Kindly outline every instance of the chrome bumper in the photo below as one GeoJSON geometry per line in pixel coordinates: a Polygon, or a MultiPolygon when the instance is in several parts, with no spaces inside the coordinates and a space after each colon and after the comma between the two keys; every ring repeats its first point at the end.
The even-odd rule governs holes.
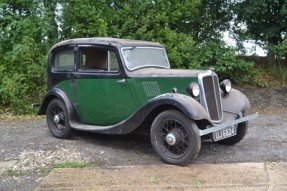
{"type": "Polygon", "coordinates": [[[199,135],[201,136],[205,135],[222,130],[233,125],[235,125],[239,123],[255,119],[258,117],[258,113],[257,113],[250,115],[237,119],[220,124],[213,126],[209,128],[203,130],[199,130],[199,135]]]}

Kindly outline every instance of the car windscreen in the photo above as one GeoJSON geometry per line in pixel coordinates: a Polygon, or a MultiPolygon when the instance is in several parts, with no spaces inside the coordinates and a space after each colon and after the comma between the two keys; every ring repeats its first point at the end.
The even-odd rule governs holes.
{"type": "Polygon", "coordinates": [[[165,49],[156,47],[124,47],[126,48],[122,48],[122,52],[125,63],[128,69],[128,70],[132,71],[141,68],[148,67],[169,68],[170,68],[170,65],[166,54],[165,49]]]}

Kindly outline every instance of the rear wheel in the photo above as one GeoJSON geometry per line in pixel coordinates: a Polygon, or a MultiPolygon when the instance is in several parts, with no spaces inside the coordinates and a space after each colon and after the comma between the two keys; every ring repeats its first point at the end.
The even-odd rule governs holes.
{"type": "Polygon", "coordinates": [[[66,107],[63,102],[58,99],[53,99],[49,104],[47,108],[46,115],[48,127],[50,132],[54,137],[63,139],[70,138],[72,134],[73,130],[70,126],[68,120],[68,115],[66,107]]]}
{"type": "Polygon", "coordinates": [[[200,149],[201,145],[201,140],[199,135],[199,131],[197,126],[194,122],[178,111],[172,110],[168,110],[161,113],[157,116],[152,124],[151,129],[151,142],[155,151],[161,158],[164,162],[177,165],[185,165],[189,163],[192,159],[196,157],[200,149]]]}
{"type": "MultiPolygon", "coordinates": [[[[248,126],[248,122],[246,121],[238,124],[237,125],[237,134],[235,136],[225,139],[221,140],[216,143],[218,143],[226,145],[234,145],[242,140],[245,136],[247,132],[248,126]]],[[[245,112],[244,111],[242,112],[238,115],[238,118],[245,116],[245,112]]]]}

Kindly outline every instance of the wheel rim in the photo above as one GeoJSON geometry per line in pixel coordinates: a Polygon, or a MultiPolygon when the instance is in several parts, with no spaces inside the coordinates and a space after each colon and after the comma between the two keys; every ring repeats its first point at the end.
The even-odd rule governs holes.
{"type": "Polygon", "coordinates": [[[65,130],[66,126],[66,119],[64,109],[58,105],[53,105],[50,110],[49,115],[50,120],[48,120],[52,123],[51,127],[54,132],[58,134],[62,134],[65,130]]]}
{"type": "Polygon", "coordinates": [[[157,133],[156,132],[156,137],[158,144],[159,147],[164,154],[171,158],[172,158],[176,159],[181,158],[188,152],[189,146],[189,139],[187,135],[187,133],[185,129],[181,124],[181,123],[175,120],[164,120],[159,127],[157,133]]]}

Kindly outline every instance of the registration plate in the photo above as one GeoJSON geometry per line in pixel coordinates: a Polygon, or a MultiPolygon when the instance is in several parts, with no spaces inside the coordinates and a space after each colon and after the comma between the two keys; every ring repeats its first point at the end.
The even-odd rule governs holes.
{"type": "Polygon", "coordinates": [[[234,136],[237,134],[237,127],[235,126],[232,126],[228,127],[224,129],[213,133],[213,139],[214,141],[218,141],[224,139],[234,136]]]}

